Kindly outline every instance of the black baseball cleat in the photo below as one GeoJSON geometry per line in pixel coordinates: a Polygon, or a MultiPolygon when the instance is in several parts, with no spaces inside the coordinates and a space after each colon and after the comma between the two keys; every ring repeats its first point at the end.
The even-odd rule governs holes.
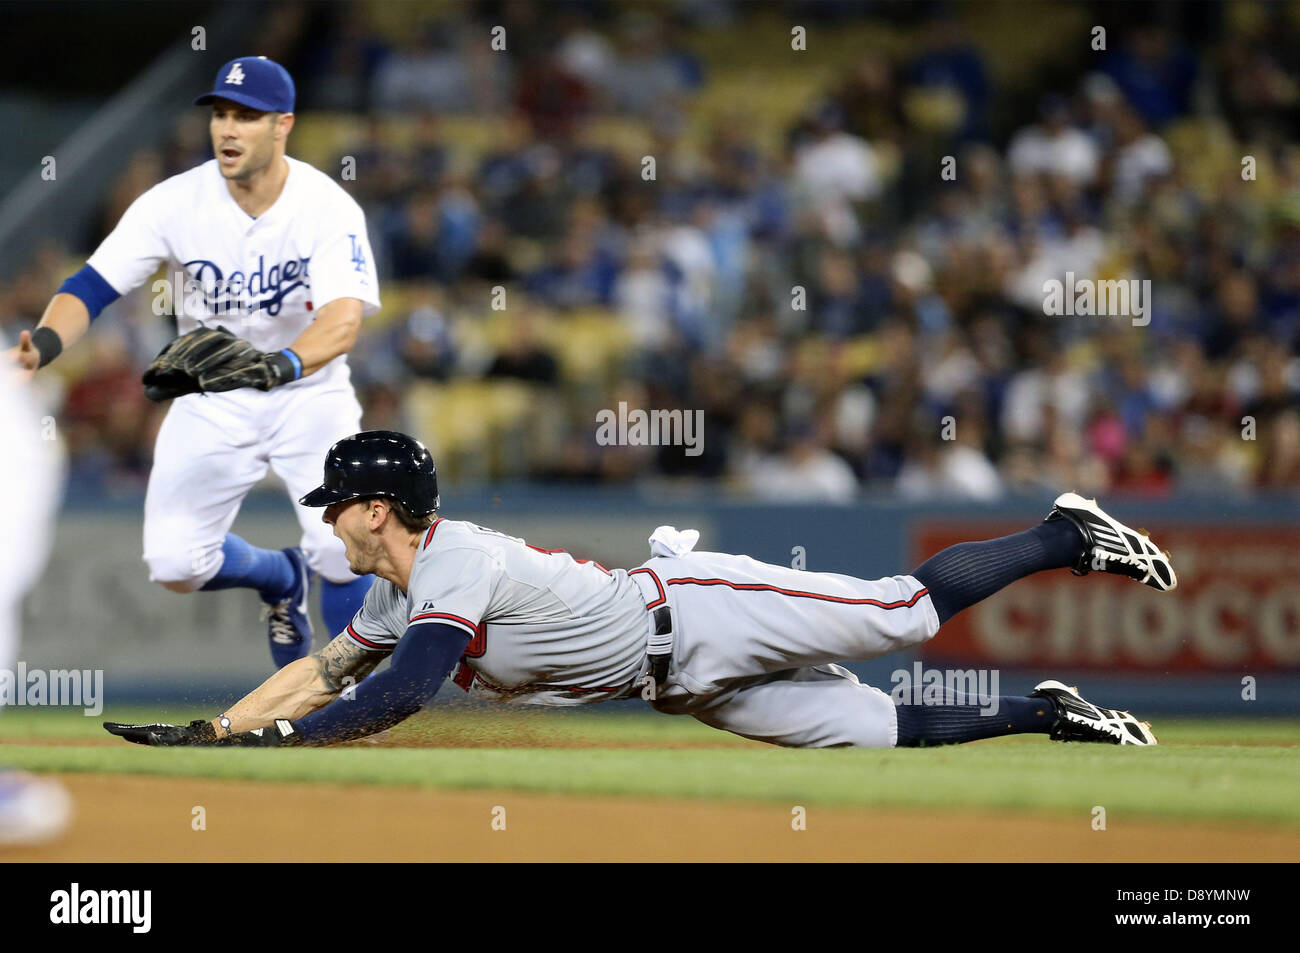
{"type": "Polygon", "coordinates": [[[1048,680],[1038,684],[1030,696],[1048,699],[1056,709],[1057,718],[1048,735],[1052,740],[1066,742],[1072,741],[1153,746],[1159,744],[1148,722],[1139,722],[1130,712],[1101,708],[1090,703],[1079,695],[1078,690],[1055,680],[1048,680]]]}
{"type": "Polygon", "coordinates": [[[1088,500],[1071,491],[1060,495],[1045,520],[1066,519],[1075,525],[1086,539],[1086,548],[1071,572],[1080,577],[1094,570],[1123,575],[1160,591],[1170,591],[1177,587],[1177,579],[1168,554],[1157,547],[1149,538],[1145,530],[1133,530],[1110,516],[1097,505],[1096,500],[1088,500]]]}

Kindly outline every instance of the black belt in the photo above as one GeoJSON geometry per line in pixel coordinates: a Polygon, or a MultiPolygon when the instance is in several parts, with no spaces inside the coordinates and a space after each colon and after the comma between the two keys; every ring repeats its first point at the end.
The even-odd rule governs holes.
{"type": "MultiPolygon", "coordinates": [[[[657,693],[667,678],[673,647],[673,617],[664,585],[652,569],[644,566],[628,571],[631,578],[643,575],[652,583],[655,590],[653,594],[642,593],[648,611],[652,613],[653,631],[647,642],[647,655],[650,678],[657,693]]],[[[638,679],[638,684],[645,686],[645,677],[638,679]]]]}
{"type": "Polygon", "coordinates": [[[666,605],[653,609],[654,633],[650,640],[650,646],[647,652],[650,665],[650,673],[654,680],[657,688],[666,680],[671,659],[673,624],[671,608],[666,605]]]}

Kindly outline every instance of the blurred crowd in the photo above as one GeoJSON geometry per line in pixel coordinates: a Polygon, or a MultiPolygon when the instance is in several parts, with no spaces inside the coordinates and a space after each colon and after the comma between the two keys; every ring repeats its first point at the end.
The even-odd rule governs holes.
{"type": "MultiPolygon", "coordinates": [[[[414,383],[510,378],[552,395],[552,439],[502,475],[561,481],[711,480],[763,500],[850,500],[863,491],[894,491],[909,499],[994,499],[1009,492],[1059,490],[1144,494],[1300,489],[1300,62],[1300,26],[1285,7],[1260,6],[1256,18],[1226,18],[1209,43],[1153,18],[1110,30],[1107,46],[1009,90],[996,82],[989,56],[956,16],[919,18],[898,50],[862,49],[769,146],[745,114],[712,117],[706,133],[692,132],[692,104],[716,77],[708,56],[683,38],[714,27],[744,30],[744,4],[707,3],[621,13],[615,6],[506,4],[494,13],[509,35],[509,56],[485,45],[486,22],[434,20],[396,43],[367,28],[360,4],[312,20],[309,50],[293,57],[301,108],[357,116],[356,180],[343,183],[364,207],[383,281],[409,290],[401,313],[366,333],[350,360],[370,426],[409,426],[403,396],[414,383]],[[539,331],[550,315],[611,314],[631,342],[609,387],[595,392],[565,379],[564,343],[539,331]],[[634,407],[704,411],[704,448],[598,446],[595,413],[622,400],[634,407]],[[1044,282],[1066,275],[1151,281],[1150,319],[1045,315],[1044,282]],[[496,286],[509,288],[516,324],[509,341],[490,352],[466,346],[460,329],[483,319],[496,286]],[[446,116],[499,116],[501,136],[470,163],[444,128],[446,116]],[[599,143],[589,133],[594,121],[621,117],[646,132],[648,151],[599,143]],[[387,131],[397,118],[412,129],[399,143],[387,131]]],[[[146,474],[158,412],[143,400],[137,375],[172,330],[130,302],[115,308],[116,332],[95,335],[61,399],[75,469],[129,485],[146,474]]],[[[90,250],[134,196],[161,178],[208,158],[204,116],[185,116],[168,148],[136,156],[109,198],[90,250]]],[[[51,249],[0,291],[0,320],[8,332],[35,323],[67,260],[51,249]]]]}

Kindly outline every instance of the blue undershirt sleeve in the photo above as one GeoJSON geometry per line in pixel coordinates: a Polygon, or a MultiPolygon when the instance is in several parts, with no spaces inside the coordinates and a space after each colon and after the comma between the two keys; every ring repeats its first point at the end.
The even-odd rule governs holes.
{"type": "Polygon", "coordinates": [[[92,322],[106,307],[121,296],[94,268],[87,264],[74,274],[68,277],[59,288],[57,292],[72,294],[81,300],[87,308],[92,322]]]}
{"type": "Polygon", "coordinates": [[[390,667],[363,680],[349,699],[338,698],[323,708],[295,722],[293,726],[306,744],[323,744],[350,740],[388,729],[418,711],[433,698],[468,645],[470,636],[458,627],[439,623],[422,623],[408,627],[393,653],[390,667]]]}

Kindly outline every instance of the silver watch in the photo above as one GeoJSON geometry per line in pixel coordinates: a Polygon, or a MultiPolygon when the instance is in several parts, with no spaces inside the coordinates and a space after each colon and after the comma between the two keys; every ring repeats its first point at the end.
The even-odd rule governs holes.
{"type": "Polygon", "coordinates": [[[231,721],[227,714],[221,714],[217,720],[221,727],[227,732],[227,736],[233,734],[231,727],[231,721]]]}

